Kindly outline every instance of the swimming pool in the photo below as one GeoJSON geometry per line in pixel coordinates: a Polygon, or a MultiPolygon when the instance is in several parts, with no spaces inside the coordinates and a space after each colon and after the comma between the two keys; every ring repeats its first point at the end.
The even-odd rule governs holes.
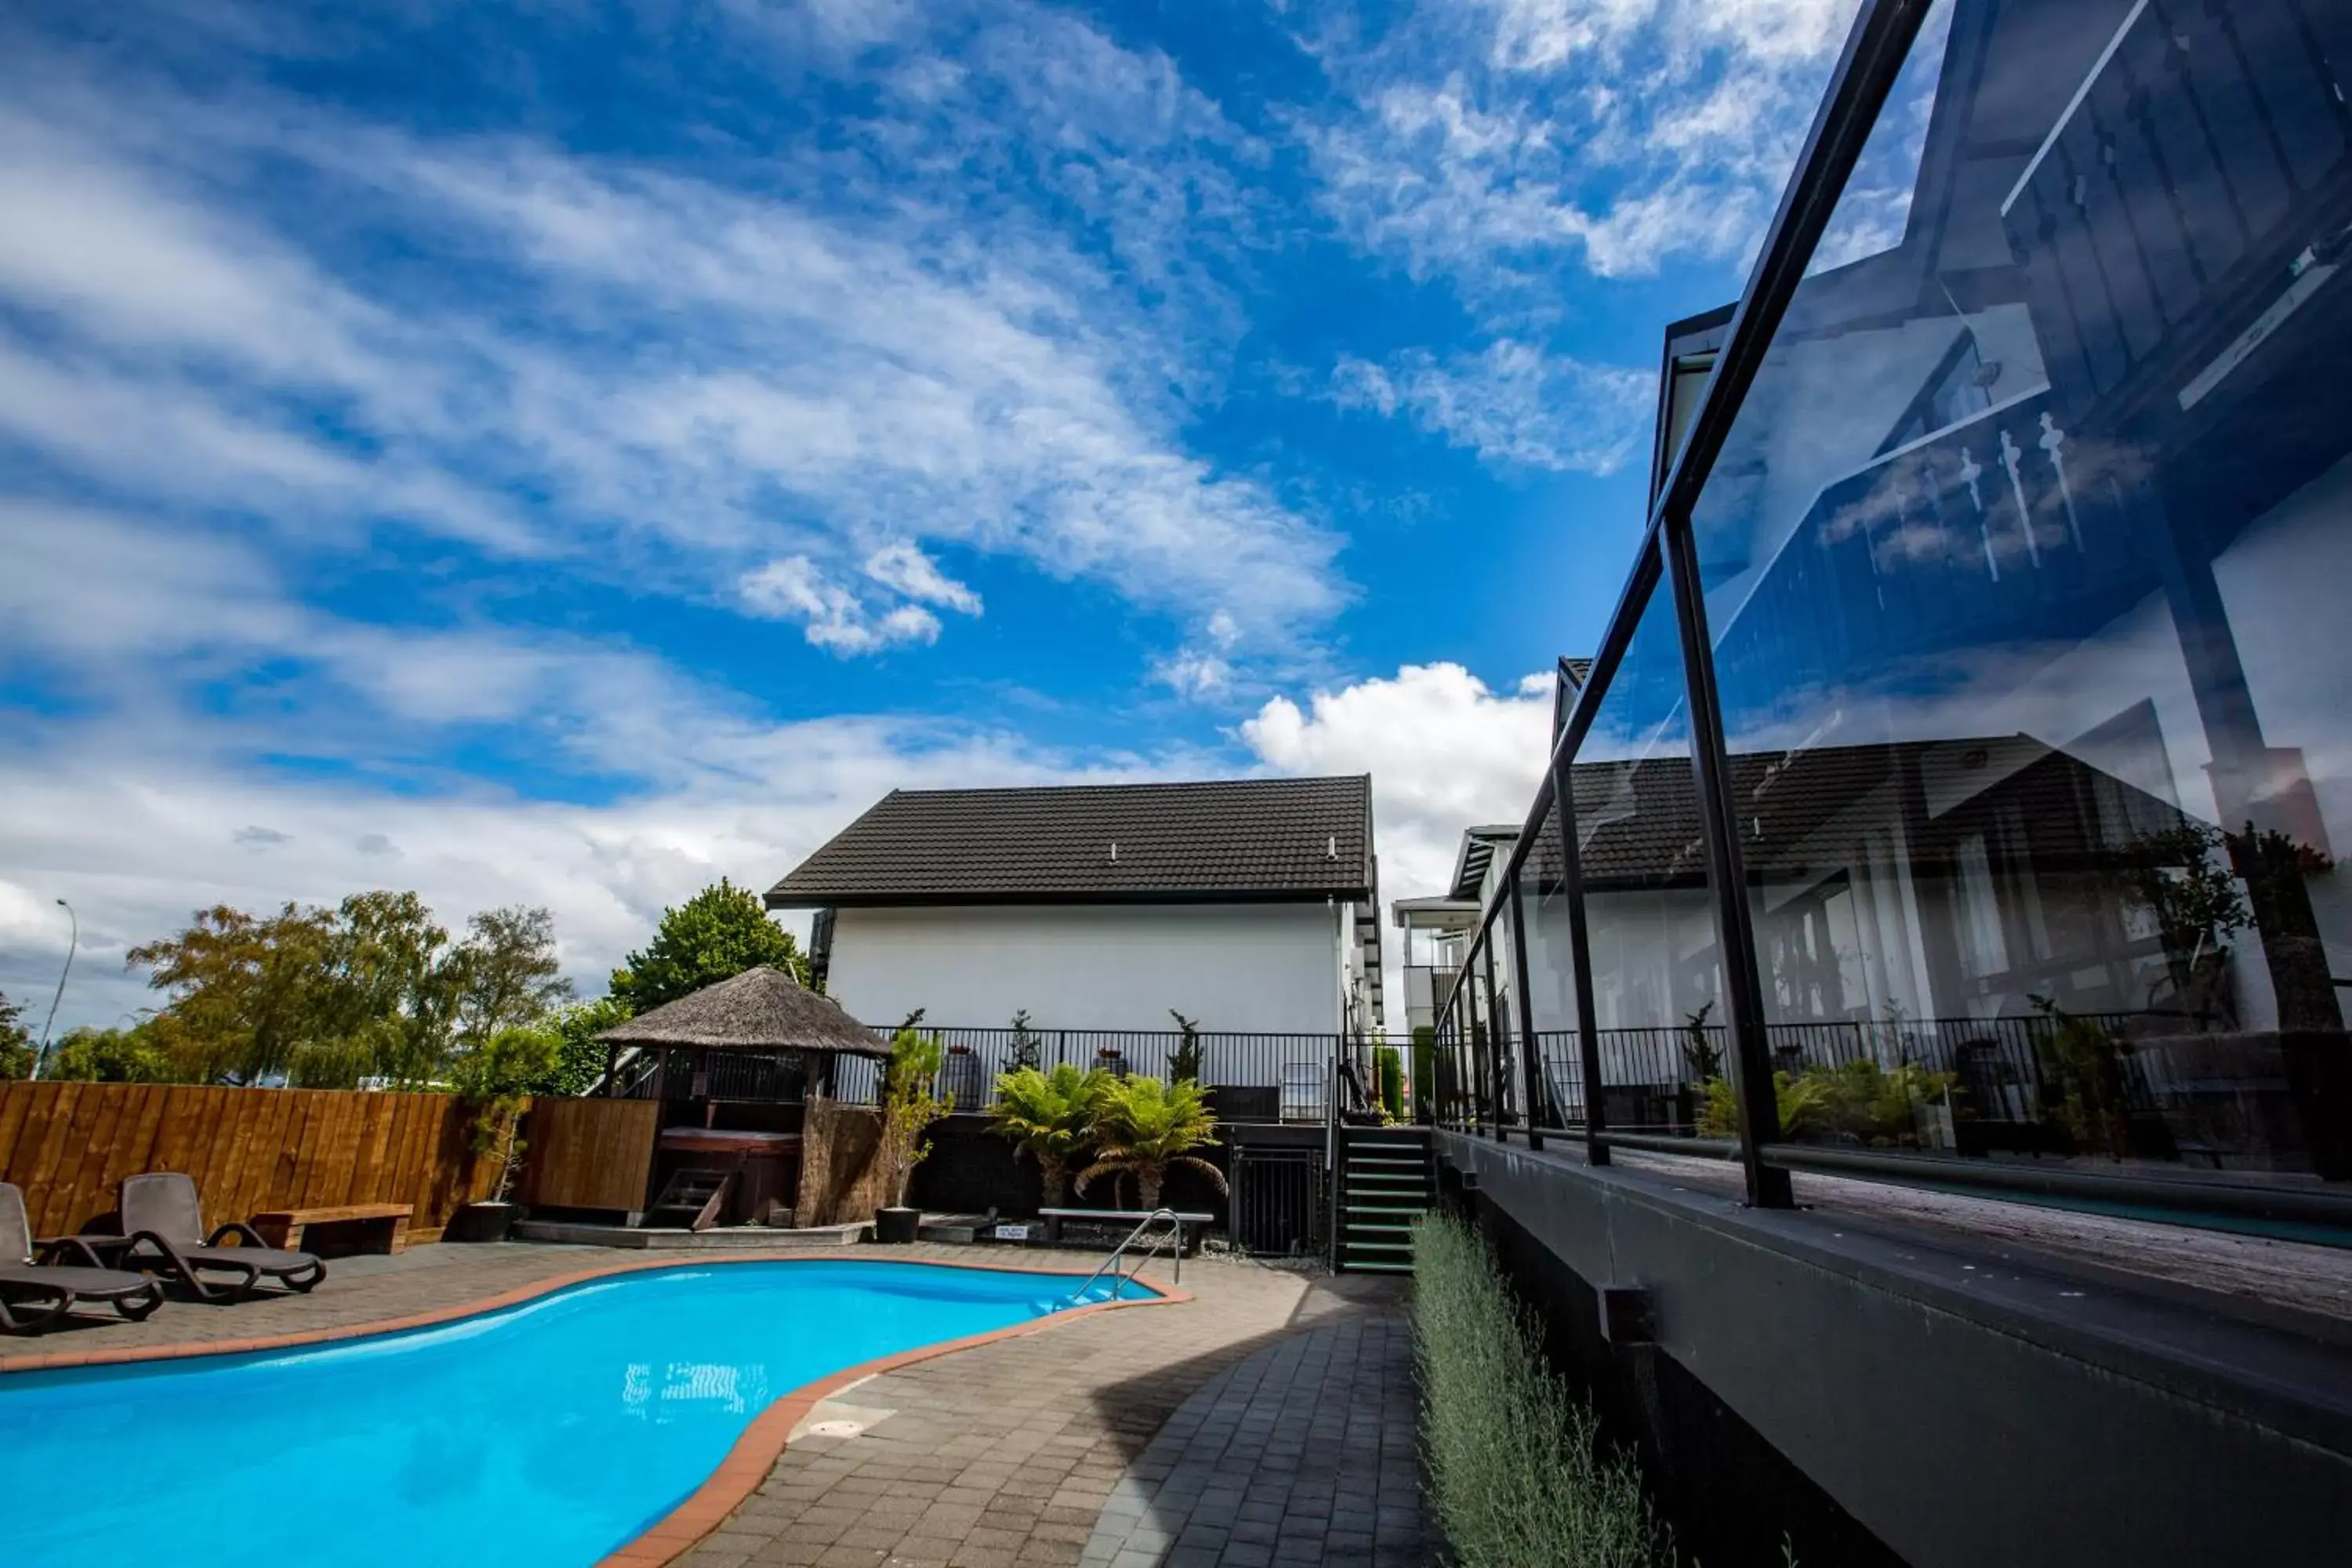
{"type": "Polygon", "coordinates": [[[824,1260],[680,1267],[611,1277],[447,1324],[299,1350],[0,1375],[0,1459],[11,1501],[0,1510],[0,1563],[17,1568],[83,1563],[127,1551],[174,1564],[256,1563],[578,1565],[591,1563],[660,1519],[700,1486],[761,1409],[806,1383],[882,1355],[1006,1327],[1070,1307],[1076,1281],[1066,1277],[927,1265],[824,1260]]]}

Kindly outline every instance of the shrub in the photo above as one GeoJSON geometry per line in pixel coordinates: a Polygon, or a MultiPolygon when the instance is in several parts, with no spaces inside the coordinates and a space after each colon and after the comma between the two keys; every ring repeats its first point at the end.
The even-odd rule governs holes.
{"type": "Polygon", "coordinates": [[[507,1201],[526,1150],[521,1117],[529,1103],[530,1086],[555,1071],[562,1043],[553,1029],[536,1027],[506,1028],[461,1055],[453,1065],[453,1085],[473,1111],[472,1140],[475,1154],[495,1160],[499,1173],[491,1200],[507,1201]]]}
{"type": "MultiPolygon", "coordinates": [[[[1835,1067],[1811,1067],[1800,1075],[1775,1072],[1774,1086],[1780,1136],[1862,1143],[1877,1148],[1917,1143],[1916,1110],[1942,1098],[1956,1080],[1951,1073],[1933,1072],[1916,1063],[1904,1063],[1889,1070],[1864,1058],[1835,1067]]],[[[1696,1130],[1702,1137],[1734,1138],[1738,1133],[1736,1096],[1730,1083],[1719,1077],[1706,1080],[1696,1130]]]]}
{"type": "Polygon", "coordinates": [[[877,1156],[895,1205],[906,1205],[914,1170],[929,1152],[929,1128],[953,1110],[953,1096],[939,1097],[933,1091],[945,1053],[938,1037],[921,1035],[909,1024],[897,1031],[884,1074],[882,1099],[883,1130],[877,1156]]]}
{"type": "Polygon", "coordinates": [[[1202,1067],[1202,1052],[1197,1021],[1171,1008],[1168,1011],[1181,1031],[1179,1042],[1171,1053],[1168,1075],[1171,1082],[1200,1079],[1202,1067]]]}
{"type": "Polygon", "coordinates": [[[1228,1190],[1224,1175],[1215,1165],[1187,1152],[1214,1143],[1213,1121],[1199,1084],[1186,1079],[1166,1089],[1155,1079],[1139,1078],[1108,1080],[1097,1100],[1096,1160],[1076,1176],[1076,1186],[1082,1195],[1095,1179],[1104,1174],[1130,1173],[1137,1179],[1143,1209],[1158,1209],[1165,1178],[1171,1166],[1188,1166],[1205,1175],[1219,1194],[1228,1190]]]}
{"type": "Polygon", "coordinates": [[[1010,1022],[1012,1033],[1009,1065],[1010,1070],[1042,1068],[1041,1043],[1030,1026],[1030,1015],[1027,1009],[1021,1009],[1014,1014],[1010,1022]]]}
{"type": "Polygon", "coordinates": [[[1432,1026],[1419,1026],[1412,1028],[1412,1102],[1417,1121],[1433,1118],[1437,1104],[1435,1030],[1432,1026]]]}
{"type": "Polygon", "coordinates": [[[1044,1205],[1059,1206],[1065,1200],[1067,1165],[1092,1140],[1097,1104],[1110,1076],[1064,1063],[1047,1071],[1026,1066],[1000,1075],[996,1082],[997,1101],[989,1109],[996,1133],[1016,1141],[1017,1150],[1032,1154],[1040,1165],[1044,1205]]]}
{"type": "Polygon", "coordinates": [[[1421,1395],[1421,1437],[1433,1507],[1461,1568],[1665,1568],[1675,1561],[1669,1533],[1655,1519],[1631,1460],[1601,1449],[1594,1415],[1549,1373],[1533,1325],[1509,1295],[1484,1238],[1458,1220],[1434,1214],[1415,1222],[1412,1331],[1421,1395]]]}
{"type": "Polygon", "coordinates": [[[1374,1049],[1374,1072],[1377,1098],[1381,1107],[1391,1121],[1402,1121],[1404,1112],[1402,1059],[1402,1053],[1395,1047],[1381,1046],[1374,1049]]]}

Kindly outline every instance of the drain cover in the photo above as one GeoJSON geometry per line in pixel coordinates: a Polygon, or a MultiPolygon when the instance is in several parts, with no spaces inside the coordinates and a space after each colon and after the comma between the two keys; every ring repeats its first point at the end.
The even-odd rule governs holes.
{"type": "Polygon", "coordinates": [[[827,1436],[848,1437],[861,1434],[866,1428],[864,1423],[844,1419],[832,1419],[814,1423],[805,1429],[808,1435],[827,1436]]]}

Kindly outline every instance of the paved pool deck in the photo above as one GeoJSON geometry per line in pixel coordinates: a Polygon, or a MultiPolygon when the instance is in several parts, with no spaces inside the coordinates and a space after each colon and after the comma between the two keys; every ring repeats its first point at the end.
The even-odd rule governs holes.
{"type": "MultiPolygon", "coordinates": [[[[1421,1508],[1403,1283],[1385,1277],[1315,1275],[1240,1261],[1202,1258],[1184,1264],[1181,1301],[1080,1316],[883,1373],[832,1393],[806,1415],[762,1481],[677,1562],[697,1568],[1031,1568],[1034,1565],[1196,1568],[1414,1568],[1438,1561],[1421,1508]]],[[[421,1247],[397,1257],[338,1260],[317,1293],[219,1307],[177,1300],[145,1324],[108,1323],[0,1343],[0,1358],[156,1352],[354,1328],[457,1308],[602,1266],[710,1261],[710,1254],[514,1244],[421,1247]]],[[[925,1244],[915,1247],[779,1249],[787,1256],[915,1259],[1088,1270],[1091,1258],[925,1244]]]]}

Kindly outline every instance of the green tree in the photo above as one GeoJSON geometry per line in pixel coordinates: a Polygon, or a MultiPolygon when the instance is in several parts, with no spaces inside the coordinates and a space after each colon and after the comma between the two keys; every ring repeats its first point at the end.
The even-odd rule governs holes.
{"type": "Polygon", "coordinates": [[[792,935],[769,920],[757,895],[723,879],[680,906],[666,910],[656,934],[645,951],[629,954],[623,967],[613,972],[610,991],[638,1015],[762,964],[779,967],[805,985],[809,980],[806,962],[792,935]]]}
{"type": "Polygon", "coordinates": [[[1065,1062],[1045,1072],[1033,1066],[1019,1068],[1000,1076],[996,1084],[997,1101],[990,1109],[994,1132],[1015,1141],[1018,1152],[1029,1153],[1040,1166],[1045,1206],[1060,1206],[1066,1196],[1068,1163],[1091,1141],[1097,1100],[1111,1077],[1100,1071],[1085,1071],[1065,1062]]]}
{"type": "Polygon", "coordinates": [[[398,1089],[422,1088],[439,1081],[447,1066],[462,990],[465,963],[450,947],[450,935],[415,892],[376,890],[343,899],[328,930],[313,1031],[288,1063],[289,1080],[306,1087],[351,1087],[367,1078],[398,1089]]]}
{"type": "Polygon", "coordinates": [[[523,1114],[529,1104],[530,1086],[552,1073],[557,1064],[562,1041],[551,1028],[524,1026],[507,1029],[458,1053],[449,1065],[452,1086],[473,1111],[472,1140],[475,1154],[497,1161],[499,1174],[490,1201],[507,1202],[526,1146],[522,1132],[523,1114]]]}
{"type": "Polygon", "coordinates": [[[1157,1209],[1167,1173],[1175,1166],[1187,1166],[1203,1173],[1220,1194],[1227,1190],[1224,1175],[1215,1165],[1188,1152],[1193,1148],[1214,1145],[1213,1121],[1198,1083],[1187,1080],[1165,1088],[1155,1079],[1138,1077],[1108,1081],[1100,1091],[1095,1132],[1097,1145],[1095,1161],[1077,1175],[1076,1185],[1081,1195],[1097,1176],[1122,1173],[1135,1176],[1144,1209],[1157,1209]]]}
{"type": "Polygon", "coordinates": [[[604,1031],[626,1021],[634,1016],[626,1002],[609,996],[563,1006],[543,1016],[534,1026],[552,1033],[558,1044],[551,1070],[532,1083],[530,1092],[541,1096],[576,1097],[586,1094],[604,1075],[606,1064],[606,1047],[595,1037],[604,1031]]]}
{"type": "Polygon", "coordinates": [[[71,1081],[155,1083],[179,1081],[179,1068],[163,1029],[152,1016],[127,1028],[75,1028],[57,1041],[44,1072],[45,1078],[71,1081]]]}
{"type": "MultiPolygon", "coordinates": [[[[537,911],[495,911],[476,921],[476,939],[458,948],[415,892],[376,890],[351,895],[331,910],[289,903],[265,919],[224,905],[197,912],[184,931],[131,950],[128,961],[171,999],[151,1022],[153,1046],[169,1060],[168,1076],[181,1081],[249,1084],[278,1080],[309,1087],[350,1087],[370,1079],[404,1089],[436,1083],[446,1068],[470,980],[477,982],[478,1019],[513,1016],[548,979],[536,973],[549,934],[531,921],[537,911]]],[[[470,1038],[478,1042],[496,1030],[478,1029],[470,1038]]]]}
{"type": "Polygon", "coordinates": [[[19,1023],[23,1005],[15,1002],[0,992],[0,1081],[27,1078],[33,1067],[35,1049],[29,1032],[19,1023]]]}
{"type": "Polygon", "coordinates": [[[1180,1042],[1171,1054],[1169,1075],[1171,1081],[1199,1081],[1202,1067],[1201,1044],[1197,1021],[1171,1008],[1168,1012],[1180,1029],[1180,1042]]]}
{"type": "Polygon", "coordinates": [[[551,911],[543,907],[513,906],[478,912],[468,922],[468,936],[453,955],[457,990],[457,1035],[469,1048],[505,1031],[535,1023],[553,1008],[572,999],[572,984],[562,975],[551,911]]]}
{"type": "Polygon", "coordinates": [[[1016,1012],[1011,1020],[1010,1068],[1013,1070],[1038,1068],[1042,1065],[1040,1041],[1031,1027],[1031,1018],[1028,1010],[1023,1009],[1016,1012]]]}
{"type": "Polygon", "coordinates": [[[183,1081],[251,1084],[286,1072],[299,1049],[331,1033],[332,1022],[322,1016],[328,948],[336,934],[336,918],[327,910],[289,903],[275,916],[261,919],[225,905],[196,911],[188,926],[176,934],[129,950],[127,964],[150,971],[149,985],[171,994],[157,1028],[183,1081]]]}

